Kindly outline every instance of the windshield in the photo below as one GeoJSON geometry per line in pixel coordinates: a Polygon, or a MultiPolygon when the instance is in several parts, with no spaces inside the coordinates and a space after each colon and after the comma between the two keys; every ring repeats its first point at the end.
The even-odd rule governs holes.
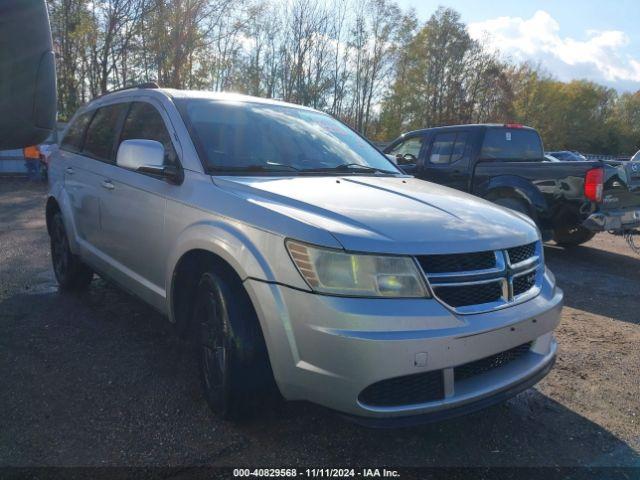
{"type": "Polygon", "coordinates": [[[250,172],[274,173],[278,172],[288,174],[345,172],[363,174],[402,174],[385,156],[346,126],[328,115],[318,112],[276,105],[203,99],[184,99],[176,102],[191,132],[207,171],[212,173],[239,174],[250,172]]]}
{"type": "Polygon", "coordinates": [[[631,157],[631,161],[640,161],[640,151],[638,151],[631,157]]]}
{"type": "Polygon", "coordinates": [[[505,128],[489,128],[486,132],[481,152],[481,158],[486,159],[515,160],[542,160],[544,155],[540,137],[535,130],[518,128],[513,129],[505,128]]]}

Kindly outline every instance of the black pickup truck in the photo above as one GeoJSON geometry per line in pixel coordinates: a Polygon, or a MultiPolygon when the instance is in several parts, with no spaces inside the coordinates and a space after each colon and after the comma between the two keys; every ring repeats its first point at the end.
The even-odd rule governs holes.
{"type": "Polygon", "coordinates": [[[545,240],[553,239],[561,245],[570,246],[584,243],[601,231],[620,233],[640,226],[640,162],[602,161],[549,161],[545,159],[541,137],[535,129],[516,124],[482,124],[440,127],[414,131],[404,134],[389,145],[384,152],[406,172],[422,179],[465,191],[526,214],[535,220],[545,240]]]}

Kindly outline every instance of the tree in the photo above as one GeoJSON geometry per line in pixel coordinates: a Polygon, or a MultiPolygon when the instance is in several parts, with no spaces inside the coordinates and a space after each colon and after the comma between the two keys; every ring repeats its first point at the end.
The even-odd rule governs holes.
{"type": "Polygon", "coordinates": [[[549,149],[572,149],[596,153],[631,153],[640,147],[640,92],[619,95],[614,90],[588,81],[560,82],[536,65],[511,63],[470,36],[457,11],[440,7],[421,25],[412,10],[403,11],[391,0],[48,0],[57,65],[59,119],[68,119],[82,103],[115,88],[153,80],[166,87],[240,92],[294,102],[327,111],[373,139],[388,140],[411,129],[458,123],[519,121],[537,128],[549,149]]]}
{"type": "Polygon", "coordinates": [[[400,15],[400,11],[397,5],[386,0],[370,0],[360,2],[351,36],[350,47],[354,50],[352,83],[352,115],[351,120],[355,128],[364,134],[368,134],[368,129],[371,119],[373,103],[381,89],[381,80],[389,69],[394,50],[392,42],[398,25],[397,19],[400,15]]]}
{"type": "Polygon", "coordinates": [[[49,0],[48,5],[57,64],[58,90],[58,110],[61,118],[69,118],[79,106],[87,100],[84,88],[89,68],[87,60],[87,48],[95,41],[91,36],[91,32],[95,30],[86,0],[49,0]]]}

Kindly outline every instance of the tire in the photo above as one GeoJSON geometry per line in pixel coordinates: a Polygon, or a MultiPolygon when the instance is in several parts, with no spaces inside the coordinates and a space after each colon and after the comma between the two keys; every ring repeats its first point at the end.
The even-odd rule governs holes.
{"type": "Polygon", "coordinates": [[[577,226],[572,228],[559,228],[555,230],[553,237],[555,242],[559,245],[565,247],[573,247],[587,242],[595,236],[595,233],[581,226],[577,226]]]}
{"type": "Polygon", "coordinates": [[[201,382],[205,398],[211,409],[226,420],[239,420],[253,416],[259,406],[263,408],[273,397],[276,390],[264,340],[257,317],[247,293],[239,280],[231,275],[221,275],[215,272],[206,272],[200,278],[196,294],[192,323],[197,328],[198,340],[198,351],[201,382]]]}
{"type": "Polygon", "coordinates": [[[86,289],[92,281],[93,275],[93,271],[82,262],[79,257],[71,252],[69,245],[68,239],[61,212],[56,212],[51,219],[50,228],[50,239],[52,263],[55,276],[62,291],[78,291],[86,289]]]}

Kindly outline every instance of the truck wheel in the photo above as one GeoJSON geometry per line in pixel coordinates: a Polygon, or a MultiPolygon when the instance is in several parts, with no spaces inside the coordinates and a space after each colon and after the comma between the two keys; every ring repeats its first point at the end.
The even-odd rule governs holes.
{"type": "Polygon", "coordinates": [[[225,419],[239,420],[254,413],[259,405],[265,406],[275,388],[265,343],[256,314],[250,300],[239,279],[213,272],[206,272],[201,276],[196,293],[193,324],[197,329],[199,341],[198,345],[201,381],[205,397],[211,409],[225,419]]]}
{"type": "Polygon", "coordinates": [[[581,226],[577,226],[572,228],[561,228],[554,230],[554,241],[559,245],[565,247],[570,247],[579,245],[587,242],[595,236],[595,233],[581,226]]]}
{"type": "Polygon", "coordinates": [[[50,238],[51,254],[54,273],[61,290],[66,291],[82,290],[87,288],[93,277],[93,271],[82,262],[78,256],[73,254],[70,249],[67,235],[61,213],[57,212],[53,216],[51,220],[50,231],[50,238]]]}

